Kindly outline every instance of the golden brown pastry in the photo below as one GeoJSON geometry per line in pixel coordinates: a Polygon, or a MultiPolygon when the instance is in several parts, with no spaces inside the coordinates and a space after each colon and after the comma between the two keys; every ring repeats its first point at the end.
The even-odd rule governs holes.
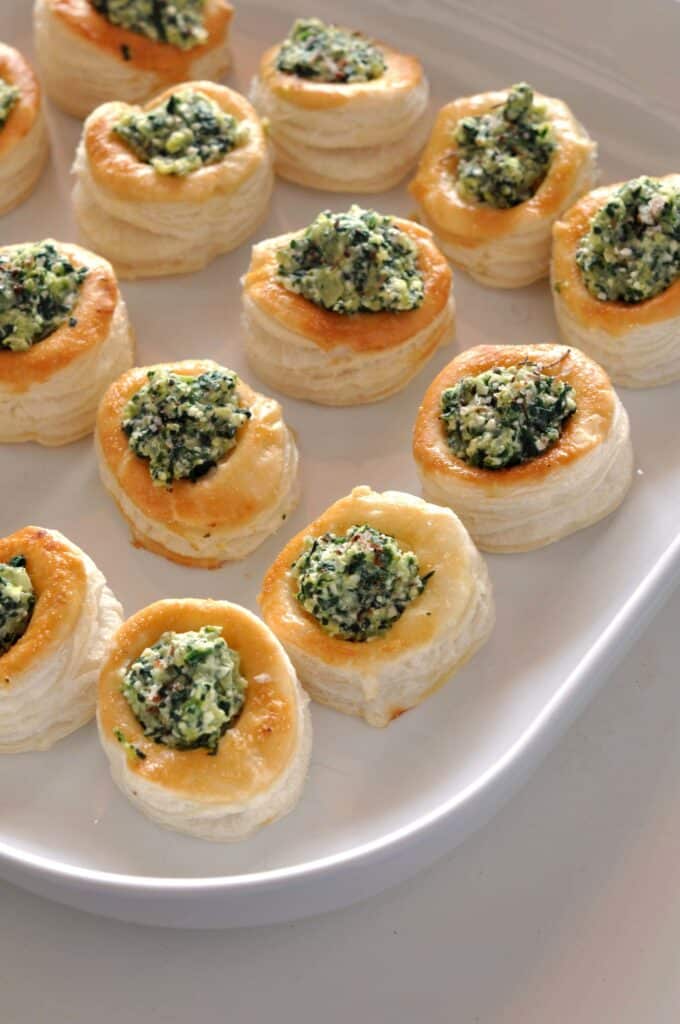
{"type": "Polygon", "coordinates": [[[134,337],[112,267],[105,259],[77,245],[48,239],[43,242],[1,247],[0,252],[0,285],[4,295],[14,296],[0,313],[0,442],[34,441],[49,446],[67,444],[93,432],[98,402],[111,381],[133,364],[134,337]]]}
{"type": "Polygon", "coordinates": [[[510,89],[457,99],[442,108],[410,189],[416,200],[424,223],[431,228],[440,247],[450,260],[483,284],[508,288],[524,286],[548,274],[552,223],[596,181],[596,146],[563,101],[534,93],[524,82],[510,89]],[[512,147],[503,143],[508,134],[514,139],[512,147]]]}
{"type": "Polygon", "coordinates": [[[346,214],[322,213],[308,229],[257,243],[243,285],[244,327],[248,360],[261,381],[286,394],[325,405],[355,405],[378,401],[403,389],[439,347],[452,337],[454,325],[453,281],[447,262],[434,244],[429,231],[411,222],[352,207],[346,214]],[[363,243],[355,244],[356,231],[365,231],[367,223],[373,226],[372,243],[380,248],[384,257],[375,276],[366,278],[363,243]],[[305,246],[309,247],[312,265],[318,263],[316,252],[328,245],[328,262],[300,277],[294,261],[304,260],[305,246]],[[287,269],[281,274],[282,260],[287,269]]]}
{"type": "Polygon", "coordinates": [[[166,90],[141,108],[117,101],[101,105],[86,119],[74,166],[76,181],[73,196],[75,214],[81,231],[103,255],[110,259],[120,276],[130,278],[169,275],[199,270],[220,254],[233,250],[249,237],[266,215],[273,184],[271,157],[261,121],[248,101],[233,90],[203,80],[166,90]]]}
{"type": "Polygon", "coordinates": [[[314,699],[348,714],[357,715],[373,726],[382,727],[423,700],[463,665],[487,640],[494,622],[493,598],[486,566],[460,521],[449,509],[433,506],[416,497],[395,491],[377,493],[362,485],[337,502],[287,544],[266,575],[259,600],[263,616],[289,654],[302,683],[314,699]]]}
{"type": "Polygon", "coordinates": [[[230,65],[229,33],[234,8],[225,0],[188,0],[178,18],[175,5],[164,0],[159,4],[108,2],[104,0],[36,0],[34,9],[35,45],[47,93],[60,108],[76,117],[84,118],[96,107],[109,100],[143,103],[160,90],[177,83],[200,79],[220,79],[230,65]],[[160,24],[149,9],[160,8],[160,24]]]}
{"type": "Polygon", "coordinates": [[[307,701],[289,659],[271,631],[248,610],[227,602],[185,599],[160,601],[137,613],[120,628],[99,679],[98,728],[115,783],[140,811],[162,826],[213,841],[245,839],[257,829],[287,814],[298,803],[306,776],[311,752],[311,721],[307,701]]]}
{"type": "Polygon", "coordinates": [[[552,284],[556,317],[565,343],[577,345],[602,364],[616,384],[626,387],[648,387],[667,384],[680,378],[680,173],[657,178],[645,177],[596,189],[577,202],[553,227],[552,284]]]}
{"type": "Polygon", "coordinates": [[[307,187],[332,191],[359,193],[382,192],[398,184],[412,167],[427,137],[429,87],[419,60],[345,29],[340,29],[313,18],[297,20],[287,39],[266,51],[261,60],[259,73],[252,83],[251,97],[260,114],[269,120],[277,175],[307,187]]]}
{"type": "Polygon", "coordinates": [[[524,551],[547,545],[602,519],[620,505],[631,484],[633,463],[628,417],[604,370],[580,351],[553,344],[534,345],[478,346],[461,353],[441,371],[426,393],[415,424],[413,451],[426,499],[454,508],[481,550],[496,552],[524,551]]]}
{"type": "Polygon", "coordinates": [[[135,544],[183,565],[212,568],[250,553],[279,528],[298,500],[298,454],[294,439],[285,422],[278,402],[255,392],[232,372],[209,360],[189,360],[130,370],[113,383],[100,402],[95,438],[102,480],[128,521],[135,544]]]}
{"type": "Polygon", "coordinates": [[[95,712],[97,676],[107,648],[122,619],[122,610],[102,574],[87,555],[60,533],[30,525],[0,540],[0,753],[46,749],[90,720],[95,712]]]}
{"type": "Polygon", "coordinates": [[[31,67],[21,53],[4,43],[0,43],[0,214],[5,213],[22,203],[34,190],[42,174],[49,156],[49,143],[43,111],[40,86],[31,67]]]}

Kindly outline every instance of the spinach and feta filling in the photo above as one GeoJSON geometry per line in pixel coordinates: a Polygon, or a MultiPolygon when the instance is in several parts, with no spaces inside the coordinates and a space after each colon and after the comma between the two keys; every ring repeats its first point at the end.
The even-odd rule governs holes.
{"type": "Polygon", "coordinates": [[[415,242],[395,225],[393,218],[353,205],[347,213],[321,212],[313,223],[278,252],[278,278],[285,287],[324,308],[340,314],[380,311],[400,312],[415,309],[422,304],[424,297],[424,279],[418,263],[418,248],[415,242]]]}
{"type": "Polygon", "coordinates": [[[203,167],[221,162],[232,150],[246,141],[248,136],[248,126],[222,110],[211,98],[190,89],[185,89],[171,95],[156,107],[142,112],[133,111],[123,116],[113,127],[114,133],[124,141],[141,161],[149,164],[161,175],[185,176],[203,167]]]}
{"type": "Polygon", "coordinates": [[[458,191],[464,199],[489,205],[496,208],[510,208],[530,199],[535,193],[546,175],[556,144],[550,123],[546,118],[544,109],[534,103],[533,89],[525,83],[520,83],[509,90],[505,103],[484,115],[463,117],[457,124],[454,136],[457,160],[456,177],[458,191]]]}
{"type": "Polygon", "coordinates": [[[36,600],[29,574],[26,570],[26,558],[18,554],[8,562],[0,564],[0,655],[5,654],[24,634],[29,624],[36,600]]]}
{"type": "Polygon", "coordinates": [[[149,469],[154,485],[170,487],[174,480],[185,479],[195,481],[212,469],[237,442],[236,434],[251,416],[250,410],[240,405],[237,391],[238,377],[229,370],[214,369],[195,376],[185,375],[165,370],[148,371],[147,382],[128,400],[123,413],[122,427],[133,453],[149,460],[149,469]]]}
{"type": "Polygon", "coordinates": [[[279,71],[300,77],[326,83],[353,83],[371,81],[383,75],[386,69],[384,57],[380,49],[359,33],[346,30],[333,25],[327,25],[317,18],[297,19],[288,36],[284,41],[277,56],[276,66],[279,71]]]}
{"type": "Polygon", "coordinates": [[[575,388],[562,379],[543,372],[547,368],[532,362],[505,367],[494,367],[476,376],[466,376],[441,393],[441,414],[449,446],[457,457],[473,466],[495,470],[521,464],[543,453],[560,438],[565,422],[576,410],[575,388]]]}
{"type": "Polygon", "coordinates": [[[71,326],[76,326],[77,320],[71,315],[77,302],[82,284],[88,273],[87,267],[75,267],[50,241],[20,246],[0,255],[0,348],[20,352],[29,350],[32,345],[45,339],[68,320],[71,326]]]}
{"type": "Polygon", "coordinates": [[[0,130],[4,127],[20,95],[20,90],[15,86],[7,82],[4,78],[0,77],[0,130]]]}
{"type": "Polygon", "coordinates": [[[159,42],[171,44],[181,49],[186,50],[205,43],[208,37],[208,33],[204,25],[204,0],[91,0],[92,6],[112,24],[159,42]]]}
{"type": "Polygon", "coordinates": [[[121,691],[147,736],[160,744],[183,750],[205,747],[211,754],[216,754],[220,740],[229,727],[234,724],[244,705],[247,685],[239,670],[239,655],[228,646],[219,626],[205,626],[196,631],[163,633],[155,644],[145,649],[131,665],[124,676],[121,691]]]}
{"type": "Polygon", "coordinates": [[[307,612],[312,615],[329,635],[353,642],[369,641],[385,633],[401,616],[409,604],[422,593],[432,572],[421,578],[417,556],[411,551],[402,549],[395,538],[364,524],[353,526],[343,535],[328,533],[316,538],[307,538],[304,551],[292,566],[292,573],[297,585],[296,598],[307,612]]]}
{"type": "Polygon", "coordinates": [[[667,289],[680,275],[680,186],[642,176],[628,182],[616,190],[593,218],[577,249],[576,258],[586,288],[597,300],[636,303],[652,298],[667,289]]]}

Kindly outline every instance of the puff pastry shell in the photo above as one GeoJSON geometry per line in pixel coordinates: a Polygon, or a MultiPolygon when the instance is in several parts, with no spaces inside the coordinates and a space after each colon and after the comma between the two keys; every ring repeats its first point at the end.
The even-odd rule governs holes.
{"type": "Polygon", "coordinates": [[[147,371],[160,368],[195,376],[220,367],[210,360],[191,360],[133,369],[113,383],[103,398],[98,413],[95,439],[101,477],[129,524],[135,544],[178,563],[203,568],[217,568],[226,561],[245,557],[278,529],[299,498],[298,455],[294,438],[284,421],[279,403],[254,391],[240,379],[238,386],[239,399],[251,409],[252,416],[239,430],[236,446],[208,473],[194,482],[187,479],[174,480],[171,490],[153,484],[147,461],[133,452],[121,427],[125,405],[147,380],[147,371]]]}
{"type": "MultiPolygon", "coordinates": [[[[551,275],[556,316],[564,342],[578,346],[603,365],[615,383],[624,387],[641,388],[662,385],[680,379],[680,277],[657,297],[638,303],[597,300],[587,290],[575,258],[581,238],[588,230],[592,218],[622,184],[618,183],[598,188],[582,198],[554,225],[551,275]]],[[[680,185],[680,174],[672,174],[659,179],[680,185]]]]}
{"type": "Polygon", "coordinates": [[[422,499],[396,491],[377,493],[362,485],[332,506],[288,543],[266,574],[259,600],[264,619],[285,646],[302,682],[312,698],[345,713],[362,717],[369,724],[380,728],[419,703],[442,684],[486,642],[494,623],[494,607],[490,581],[485,563],[458,518],[448,509],[428,504],[422,499]],[[291,566],[303,551],[305,538],[330,532],[343,533],[352,525],[366,523],[394,538],[417,555],[422,574],[435,570],[424,591],[408,607],[386,634],[367,642],[352,642],[331,636],[298,604],[291,566]]]}
{"type": "MultiPolygon", "coordinates": [[[[105,259],[74,244],[52,241],[58,250],[66,255],[74,266],[88,266],[89,272],[82,284],[77,302],[73,310],[74,326],[67,320],[50,335],[22,353],[0,348],[0,442],[34,441],[49,446],[67,444],[93,432],[99,400],[110,383],[133,363],[134,337],[112,267],[105,259]]],[[[6,246],[0,252],[7,252],[16,247],[6,246]]]]}
{"type": "MultiPolygon", "coordinates": [[[[274,181],[269,148],[261,122],[247,99],[226,87],[205,81],[190,82],[186,85],[215,101],[223,110],[249,125],[248,139],[230,152],[220,163],[204,166],[185,176],[164,176],[142,161],[111,130],[130,105],[112,101],[97,108],[86,120],[74,165],[76,181],[73,196],[75,215],[82,233],[112,262],[121,278],[160,276],[198,271],[218,255],[232,250],[250,237],[266,214],[274,181]]],[[[144,109],[156,106],[172,93],[172,87],[148,102],[144,109]]]]}
{"type": "Polygon", "coordinates": [[[434,244],[430,232],[413,222],[395,218],[395,224],[417,242],[420,252],[419,263],[425,279],[425,302],[417,309],[404,312],[373,312],[344,315],[323,309],[307,299],[286,289],[277,276],[276,252],[290,240],[294,233],[263,241],[253,248],[252,261],[243,283],[244,328],[247,358],[260,379],[271,387],[289,395],[325,405],[338,406],[364,404],[383,399],[403,389],[442,344],[450,340],[455,325],[452,275],[446,261],[434,244]]]}
{"type": "Polygon", "coordinates": [[[0,42],[0,77],[21,91],[0,133],[0,214],[4,214],[22,203],[34,190],[42,174],[49,156],[49,144],[42,104],[41,90],[35,75],[27,61],[16,49],[0,42]]]}
{"type": "Polygon", "coordinates": [[[481,549],[492,552],[517,552],[542,547],[598,521],[620,506],[632,481],[633,455],[627,414],[603,369],[578,350],[552,344],[536,345],[480,346],[465,351],[443,369],[428,389],[420,408],[414,430],[413,451],[426,499],[454,508],[481,549]],[[549,372],[566,380],[575,388],[577,409],[565,423],[559,440],[541,455],[525,463],[497,471],[474,467],[456,457],[449,447],[440,414],[440,393],[464,376],[477,375],[494,366],[515,365],[528,359],[551,367],[549,372]]]}
{"type": "Polygon", "coordinates": [[[349,83],[323,83],[281,72],[275,67],[280,44],[269,49],[262,57],[259,72],[252,85],[251,98],[257,110],[269,120],[271,136],[274,145],[276,171],[281,177],[307,187],[339,192],[365,193],[382,192],[398,184],[414,164],[425,142],[429,126],[427,116],[429,89],[421,64],[415,57],[399,53],[381,43],[380,47],[388,67],[381,77],[367,82],[349,83]]]}
{"type": "Polygon", "coordinates": [[[205,839],[222,842],[246,838],[257,829],[286,815],[298,802],[307,773],[311,748],[311,722],[307,697],[301,689],[290,660],[272,632],[252,612],[229,602],[184,599],[158,601],[127,620],[118,633],[99,679],[98,720],[100,738],[110,763],[113,780],[137,809],[162,826],[205,839]],[[199,629],[205,625],[222,626],[224,639],[240,656],[240,670],[248,682],[245,703],[238,719],[222,738],[215,756],[209,756],[204,749],[181,750],[162,745],[146,737],[120,690],[122,678],[129,665],[166,630],[180,632],[199,629]],[[145,754],[145,760],[129,756],[113,734],[116,729],[145,754]]]}
{"type": "Polygon", "coordinates": [[[225,0],[205,0],[204,24],[208,32],[208,39],[204,44],[185,50],[112,24],[86,0],[36,0],[34,8],[35,45],[46,90],[51,99],[65,112],[82,119],[96,107],[110,99],[141,104],[166,86],[195,79],[220,79],[230,66],[229,33],[234,8],[225,0]]]}
{"type": "Polygon", "coordinates": [[[90,720],[95,712],[97,675],[109,644],[122,620],[122,608],[107,585],[104,577],[89,557],[59,532],[32,526],[28,526],[0,540],[0,563],[20,554],[25,557],[36,600],[28,628],[21,638],[0,657],[0,753],[45,750],[90,720]]]}
{"type": "Polygon", "coordinates": [[[596,146],[563,101],[536,94],[536,102],[544,107],[552,125],[557,144],[547,175],[532,198],[512,208],[500,209],[466,200],[459,195],[455,179],[456,162],[453,137],[457,123],[464,117],[483,115],[506,100],[507,89],[458,99],[444,106],[438,115],[433,132],[422,156],[416,176],[409,187],[418,204],[423,221],[433,230],[436,240],[449,259],[483,284],[507,288],[521,287],[548,275],[552,224],[572,203],[592,186],[596,179],[596,146]]]}

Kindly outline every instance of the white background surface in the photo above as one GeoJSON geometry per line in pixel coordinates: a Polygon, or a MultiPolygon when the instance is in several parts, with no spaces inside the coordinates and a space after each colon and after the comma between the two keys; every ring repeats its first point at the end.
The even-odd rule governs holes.
{"type": "Polygon", "coordinates": [[[255,1024],[273,1019],[279,1022],[440,1024],[677,1024],[680,999],[680,698],[677,660],[680,595],[679,591],[603,691],[526,787],[484,830],[469,839],[452,857],[408,884],[354,908],[295,924],[227,932],[180,932],[117,924],[52,905],[0,883],[0,1020],[5,1024],[170,1024],[198,1020],[255,1024]]]}

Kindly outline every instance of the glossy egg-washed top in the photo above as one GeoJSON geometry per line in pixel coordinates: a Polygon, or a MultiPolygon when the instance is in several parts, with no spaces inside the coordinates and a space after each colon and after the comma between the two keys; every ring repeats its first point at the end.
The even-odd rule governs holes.
{"type": "Polygon", "coordinates": [[[263,313],[279,322],[284,328],[298,333],[324,350],[331,351],[336,347],[363,352],[386,350],[410,341],[417,333],[430,327],[433,321],[444,313],[450,303],[452,272],[445,258],[434,244],[428,230],[410,221],[394,218],[394,225],[417,245],[417,265],[423,280],[424,301],[416,308],[404,311],[359,312],[349,315],[327,310],[285,287],[279,275],[278,251],[298,237],[298,233],[267,240],[254,247],[250,267],[244,279],[244,289],[247,298],[256,304],[263,313]]]}
{"type": "Polygon", "coordinates": [[[100,726],[104,738],[114,744],[120,743],[116,733],[122,733],[128,769],[145,781],[192,800],[208,804],[240,803],[269,790],[287,769],[299,744],[297,685],[292,667],[281,647],[263,623],[245,609],[220,601],[186,599],[160,601],[131,616],[118,632],[100,675],[98,706],[100,726]],[[247,682],[242,709],[220,740],[214,756],[206,756],[206,748],[181,749],[157,742],[145,732],[121,688],[130,666],[165,634],[196,632],[207,626],[220,628],[226,645],[239,655],[238,673],[247,682]],[[143,756],[129,750],[125,743],[137,749],[143,756]]]}
{"type": "Polygon", "coordinates": [[[485,493],[493,494],[505,490],[510,483],[529,485],[587,455],[607,439],[613,423],[616,410],[616,394],[606,373],[601,367],[578,350],[555,344],[478,346],[461,353],[444,368],[428,388],[417,416],[413,440],[414,454],[423,471],[431,475],[454,476],[485,493]],[[479,466],[458,456],[449,444],[446,422],[442,418],[442,394],[467,378],[476,378],[496,368],[511,369],[528,362],[549,370],[549,375],[574,390],[563,389],[557,399],[558,405],[575,403],[576,408],[561,422],[559,437],[538,454],[525,461],[498,468],[479,466]]]}
{"type": "Polygon", "coordinates": [[[248,138],[248,127],[223,110],[209,97],[191,88],[184,88],[170,94],[157,105],[145,110],[132,109],[122,114],[113,127],[113,132],[128,145],[140,160],[152,166],[159,174],[184,176],[202,167],[221,162],[237,146],[248,138]]]}

